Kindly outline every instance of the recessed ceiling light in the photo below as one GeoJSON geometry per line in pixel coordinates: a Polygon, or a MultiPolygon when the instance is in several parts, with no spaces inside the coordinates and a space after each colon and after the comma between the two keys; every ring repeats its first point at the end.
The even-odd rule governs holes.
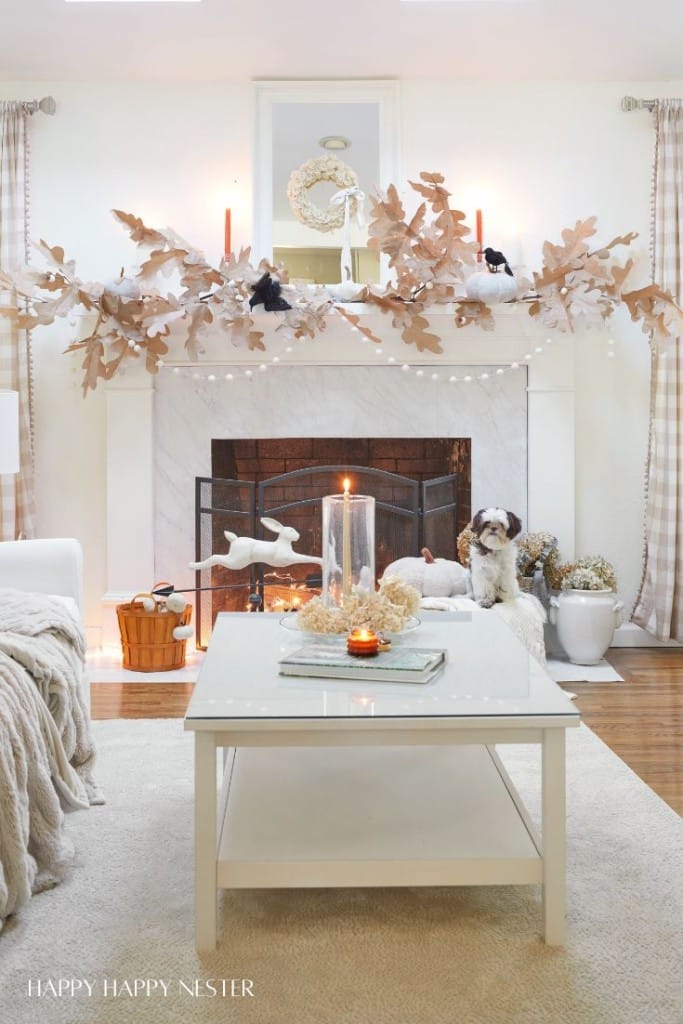
{"type": "Polygon", "coordinates": [[[347,138],[340,135],[333,135],[324,137],[318,140],[318,144],[323,148],[329,150],[342,151],[348,149],[351,145],[351,141],[347,138]]]}

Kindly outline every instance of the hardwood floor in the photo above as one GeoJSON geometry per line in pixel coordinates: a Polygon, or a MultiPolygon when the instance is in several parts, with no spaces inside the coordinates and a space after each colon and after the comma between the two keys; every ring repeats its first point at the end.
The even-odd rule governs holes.
{"type": "Polygon", "coordinates": [[[562,687],[577,694],[577,703],[584,722],[664,800],[678,813],[683,815],[683,651],[661,648],[615,648],[608,651],[607,658],[624,679],[624,683],[565,683],[562,687]]]}
{"type": "MultiPolygon", "coordinates": [[[[607,658],[624,678],[624,683],[563,683],[563,687],[577,694],[577,703],[585,723],[664,800],[679,814],[683,814],[683,651],[651,648],[610,649],[607,658]]],[[[92,719],[131,718],[182,718],[193,689],[192,683],[95,683],[91,683],[92,719]]]]}

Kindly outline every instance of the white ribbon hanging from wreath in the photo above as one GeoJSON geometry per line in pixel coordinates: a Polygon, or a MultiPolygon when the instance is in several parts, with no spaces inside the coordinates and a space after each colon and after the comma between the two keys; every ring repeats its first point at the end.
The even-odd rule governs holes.
{"type": "Polygon", "coordinates": [[[366,195],[357,185],[339,190],[330,199],[330,206],[339,206],[344,203],[343,243],[341,251],[340,264],[340,282],[353,281],[353,275],[351,255],[350,228],[351,215],[360,228],[364,225],[363,204],[366,195]]]}

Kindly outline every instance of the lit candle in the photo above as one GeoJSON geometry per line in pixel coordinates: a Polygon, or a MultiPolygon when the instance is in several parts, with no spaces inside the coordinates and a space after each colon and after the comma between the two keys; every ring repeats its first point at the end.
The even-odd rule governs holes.
{"type": "Polygon", "coordinates": [[[351,552],[351,520],[350,495],[349,491],[350,487],[350,480],[346,477],[343,482],[344,491],[343,496],[342,546],[342,593],[344,598],[348,597],[351,593],[352,575],[351,552]]]}
{"type": "Polygon", "coordinates": [[[224,246],[224,253],[226,258],[230,256],[231,252],[231,209],[226,207],[225,212],[224,246]]]}
{"type": "Polygon", "coordinates": [[[347,638],[347,652],[352,655],[362,657],[376,656],[379,651],[379,639],[376,633],[372,629],[356,628],[351,631],[347,638]]]}
{"type": "Polygon", "coordinates": [[[482,261],[483,231],[482,209],[476,209],[476,231],[478,247],[477,259],[478,263],[482,261]]]}

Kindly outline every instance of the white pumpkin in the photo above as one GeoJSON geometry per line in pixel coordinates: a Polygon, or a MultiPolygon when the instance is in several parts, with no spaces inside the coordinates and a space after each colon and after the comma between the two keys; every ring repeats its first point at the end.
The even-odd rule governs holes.
{"type": "Polygon", "coordinates": [[[486,272],[479,272],[471,275],[466,282],[466,294],[468,299],[479,301],[488,304],[502,303],[516,298],[518,293],[518,284],[515,278],[503,272],[494,273],[486,272]]]}
{"type": "Polygon", "coordinates": [[[468,571],[457,562],[441,558],[434,559],[428,549],[424,548],[421,557],[404,557],[387,566],[384,576],[397,576],[416,589],[425,597],[448,597],[468,593],[468,571]]]}

